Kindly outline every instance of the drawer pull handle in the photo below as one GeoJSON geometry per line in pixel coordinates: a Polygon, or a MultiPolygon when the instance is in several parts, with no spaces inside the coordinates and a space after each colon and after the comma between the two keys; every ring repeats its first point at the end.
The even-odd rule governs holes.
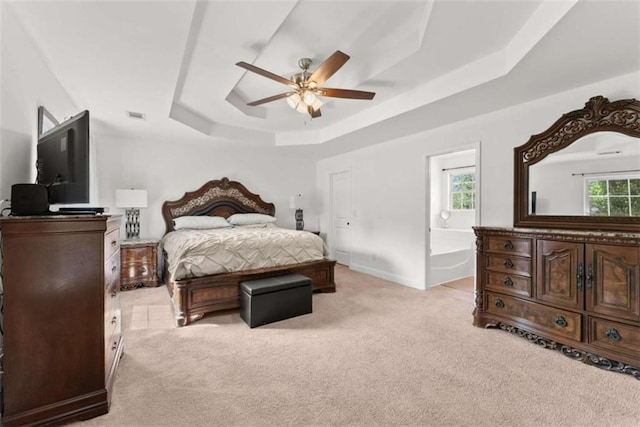
{"type": "Polygon", "coordinates": [[[117,322],[117,318],[118,317],[114,316],[111,321],[112,322],[110,323],[115,325],[117,322]]]}
{"type": "Polygon", "coordinates": [[[514,266],[513,262],[508,258],[503,262],[503,265],[507,268],[513,268],[514,266]]]}
{"type": "Polygon", "coordinates": [[[510,277],[507,277],[503,280],[503,284],[508,287],[513,287],[514,284],[510,277]]]}
{"type": "Polygon", "coordinates": [[[568,324],[566,320],[563,316],[557,316],[555,320],[555,323],[560,326],[560,327],[565,328],[569,325],[568,324]]]}
{"type": "Polygon", "coordinates": [[[147,272],[147,267],[142,267],[141,271],[142,271],[143,274],[146,274],[147,272]]]}
{"type": "Polygon", "coordinates": [[[117,266],[114,265],[111,270],[113,274],[114,273],[115,273],[117,269],[117,266]]]}
{"type": "Polygon", "coordinates": [[[509,240],[507,240],[504,244],[504,249],[511,250],[515,249],[513,243],[509,240]]]}
{"type": "Polygon", "coordinates": [[[112,299],[113,298],[116,298],[117,296],[117,291],[113,291],[111,294],[112,299]]]}
{"type": "Polygon", "coordinates": [[[615,328],[610,328],[612,329],[608,329],[605,333],[605,336],[614,341],[620,341],[622,337],[621,337],[619,333],[615,328]]]}
{"type": "Polygon", "coordinates": [[[495,302],[495,306],[499,308],[504,308],[505,306],[504,302],[500,299],[497,299],[495,302]]]}
{"type": "Polygon", "coordinates": [[[114,341],[112,348],[112,349],[114,352],[117,348],[117,341],[114,341]]]}
{"type": "Polygon", "coordinates": [[[116,246],[117,242],[118,241],[114,240],[111,242],[111,246],[114,247],[116,246]]]}

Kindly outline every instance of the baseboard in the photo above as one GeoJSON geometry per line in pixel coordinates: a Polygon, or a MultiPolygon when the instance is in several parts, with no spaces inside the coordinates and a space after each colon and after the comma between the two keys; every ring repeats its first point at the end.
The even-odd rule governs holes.
{"type": "Polygon", "coordinates": [[[402,276],[397,275],[358,264],[352,264],[348,267],[355,271],[367,274],[402,285],[420,290],[424,290],[425,286],[424,282],[419,282],[419,281],[402,276]]]}

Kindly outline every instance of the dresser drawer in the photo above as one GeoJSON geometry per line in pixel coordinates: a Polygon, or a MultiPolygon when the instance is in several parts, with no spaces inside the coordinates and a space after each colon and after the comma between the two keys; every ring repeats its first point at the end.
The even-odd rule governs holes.
{"type": "Polygon", "coordinates": [[[576,341],[581,341],[581,316],[580,314],[541,305],[509,296],[499,295],[487,291],[487,300],[486,311],[494,314],[513,318],[524,324],[533,330],[545,331],[556,335],[561,335],[576,341]]]}
{"type": "Polygon", "coordinates": [[[532,297],[532,283],[531,278],[514,274],[500,273],[499,272],[487,271],[486,276],[486,282],[485,287],[488,289],[518,296],[532,297]]]}
{"type": "Polygon", "coordinates": [[[531,259],[513,256],[491,254],[486,256],[486,269],[509,274],[516,274],[531,277],[531,259]]]}
{"type": "Polygon", "coordinates": [[[107,260],[115,253],[119,250],[119,240],[120,242],[119,233],[119,228],[115,228],[106,234],[104,240],[104,259],[107,260]]]}
{"type": "Polygon", "coordinates": [[[506,237],[498,236],[487,236],[486,241],[485,252],[492,252],[525,257],[531,257],[532,247],[532,240],[527,238],[506,237]]]}
{"type": "Polygon", "coordinates": [[[616,322],[595,317],[589,317],[589,342],[595,346],[625,354],[634,358],[640,360],[640,326],[633,326],[616,322]]]}
{"type": "Polygon", "coordinates": [[[119,285],[116,282],[106,289],[104,300],[104,335],[106,340],[111,335],[116,327],[120,325],[120,315],[119,292],[119,285]]]}
{"type": "Polygon", "coordinates": [[[118,251],[111,256],[105,263],[104,270],[105,284],[105,288],[108,288],[115,283],[119,282],[121,265],[120,261],[120,255],[118,251]]]}
{"type": "Polygon", "coordinates": [[[122,335],[118,332],[110,336],[107,342],[105,349],[105,380],[107,380],[112,371],[112,369],[115,359],[115,357],[118,351],[118,346],[122,335]]]}

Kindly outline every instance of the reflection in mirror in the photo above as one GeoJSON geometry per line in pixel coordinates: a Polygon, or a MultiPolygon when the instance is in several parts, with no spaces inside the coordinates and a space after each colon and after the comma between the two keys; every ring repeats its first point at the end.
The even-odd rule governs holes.
{"type": "Polygon", "coordinates": [[[550,154],[529,168],[529,214],[534,215],[609,216],[614,217],[640,217],[640,145],[635,138],[615,132],[597,132],[581,138],[566,148],[550,154]]]}

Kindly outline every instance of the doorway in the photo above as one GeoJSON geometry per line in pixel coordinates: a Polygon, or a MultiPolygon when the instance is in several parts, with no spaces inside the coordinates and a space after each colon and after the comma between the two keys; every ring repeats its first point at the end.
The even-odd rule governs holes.
{"type": "Polygon", "coordinates": [[[472,227],[479,224],[480,204],[479,143],[473,146],[431,155],[427,159],[427,232],[426,245],[426,286],[431,287],[473,276],[475,271],[475,237],[472,227]]]}

